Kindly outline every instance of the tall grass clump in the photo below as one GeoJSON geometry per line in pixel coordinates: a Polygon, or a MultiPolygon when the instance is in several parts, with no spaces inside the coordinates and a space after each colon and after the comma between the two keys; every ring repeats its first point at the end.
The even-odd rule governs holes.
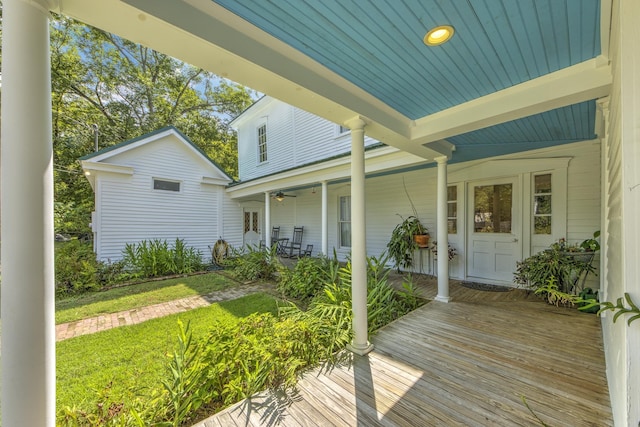
{"type": "Polygon", "coordinates": [[[138,243],[127,243],[123,251],[123,261],[127,268],[139,278],[150,278],[175,274],[187,274],[202,270],[204,267],[201,252],[192,247],[187,247],[182,239],[176,238],[173,246],[169,246],[168,241],[159,239],[149,240],[144,240],[138,243]]]}

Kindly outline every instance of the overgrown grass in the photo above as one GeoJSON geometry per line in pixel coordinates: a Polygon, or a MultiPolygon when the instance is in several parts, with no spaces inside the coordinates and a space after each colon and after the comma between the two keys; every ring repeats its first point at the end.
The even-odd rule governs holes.
{"type": "Polygon", "coordinates": [[[234,285],[229,279],[217,273],[206,274],[166,280],[149,282],[116,288],[105,291],[79,295],[56,301],[56,324],[64,323],[108,313],[112,313],[174,300],[196,295],[202,295],[227,288],[234,285]]]}
{"type": "Polygon", "coordinates": [[[218,303],[207,307],[148,321],[140,324],[117,328],[94,334],[82,336],[57,343],[57,407],[60,412],[66,407],[75,407],[91,411],[100,403],[107,388],[110,401],[132,402],[139,396],[145,396],[155,389],[161,388],[166,375],[167,355],[173,352],[178,340],[176,334],[178,319],[189,324],[194,339],[203,339],[209,332],[213,323],[220,322],[231,327],[241,319],[253,313],[273,313],[277,311],[276,300],[271,296],[264,294],[253,294],[235,300],[218,303]]]}

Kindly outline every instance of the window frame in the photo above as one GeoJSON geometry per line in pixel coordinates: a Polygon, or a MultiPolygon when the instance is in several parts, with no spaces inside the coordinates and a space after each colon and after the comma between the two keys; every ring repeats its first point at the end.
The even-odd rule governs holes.
{"type": "Polygon", "coordinates": [[[266,122],[261,122],[256,128],[257,165],[263,164],[268,162],[268,130],[266,122]],[[262,128],[264,130],[262,133],[262,128]]]}
{"type": "Polygon", "coordinates": [[[336,137],[340,137],[346,135],[351,132],[351,129],[341,125],[336,125],[336,137]]]}
{"type": "Polygon", "coordinates": [[[532,173],[532,187],[531,192],[532,196],[531,205],[531,225],[532,229],[531,231],[532,235],[547,236],[553,235],[554,196],[553,173],[545,171],[545,172],[532,173]],[[549,214],[536,213],[536,198],[539,196],[549,197],[549,214]],[[549,192],[536,192],[536,177],[547,176],[549,177],[549,192]],[[548,233],[536,233],[536,217],[548,217],[549,231],[548,233]]]}
{"type": "Polygon", "coordinates": [[[337,229],[338,247],[341,249],[351,249],[352,245],[351,236],[352,236],[351,219],[351,195],[339,195],[338,198],[337,229]],[[345,245],[341,238],[343,237],[342,230],[342,224],[348,224],[349,234],[349,244],[345,245]],[[342,199],[349,199],[348,219],[342,218],[342,199]]]}
{"type": "Polygon", "coordinates": [[[447,227],[449,235],[458,235],[458,218],[459,220],[458,211],[459,204],[458,201],[458,185],[449,185],[447,188],[447,227]],[[456,215],[454,216],[449,216],[449,205],[455,205],[456,209],[455,211],[456,215]],[[449,199],[449,189],[455,189],[455,199],[449,199]],[[451,231],[449,224],[453,219],[455,226],[455,230],[451,231]]]}
{"type": "Polygon", "coordinates": [[[152,177],[151,187],[153,191],[161,191],[173,193],[182,193],[183,189],[182,181],[173,179],[154,177],[152,177]],[[177,184],[179,189],[163,188],[159,188],[156,186],[156,182],[159,182],[173,184],[177,184]]]}

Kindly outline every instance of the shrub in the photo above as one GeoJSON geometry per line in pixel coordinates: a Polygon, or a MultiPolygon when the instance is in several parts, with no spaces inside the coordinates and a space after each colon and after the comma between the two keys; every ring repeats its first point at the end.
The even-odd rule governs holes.
{"type": "Polygon", "coordinates": [[[167,364],[167,378],[163,383],[163,392],[148,404],[145,412],[138,414],[149,424],[164,422],[168,425],[177,426],[195,422],[198,417],[198,412],[204,409],[209,413],[266,389],[289,388],[295,384],[298,373],[307,367],[317,364],[325,352],[313,326],[305,321],[290,319],[279,319],[270,314],[253,314],[236,324],[216,323],[206,340],[197,342],[193,339],[188,324],[186,328],[179,322],[179,344],[167,364]]]}
{"type": "Polygon", "coordinates": [[[97,277],[98,282],[100,283],[102,287],[107,287],[128,281],[136,277],[136,275],[127,269],[127,267],[124,261],[120,260],[115,262],[98,262],[97,277]]]}
{"type": "MultiPolygon", "coordinates": [[[[351,263],[347,262],[345,266],[339,268],[334,281],[326,284],[322,289],[312,300],[307,311],[303,311],[293,305],[286,307],[281,310],[284,315],[297,320],[304,320],[316,325],[314,326],[326,352],[325,357],[330,359],[337,350],[342,349],[353,337],[352,320],[352,276],[351,263]]],[[[415,289],[411,281],[405,283],[403,292],[396,292],[388,282],[389,269],[385,267],[388,259],[384,254],[381,258],[371,257],[367,258],[368,270],[367,296],[368,318],[368,331],[372,332],[407,313],[422,304],[422,300],[416,296],[415,289]]],[[[337,265],[333,263],[328,265],[337,265]]]]}
{"type": "Polygon", "coordinates": [[[155,239],[150,241],[144,240],[137,244],[126,244],[123,254],[123,262],[125,267],[140,278],[148,278],[176,274],[187,274],[204,269],[201,253],[193,247],[186,247],[182,239],[177,238],[173,247],[170,247],[166,240],[155,239]]]}
{"type": "Polygon", "coordinates": [[[98,279],[97,272],[100,267],[93,252],[91,243],[85,243],[75,239],[65,242],[57,242],[55,246],[55,270],[56,294],[60,296],[65,295],[71,295],[93,290],[100,289],[101,285],[98,279]]]}
{"type": "MultiPolygon", "coordinates": [[[[578,291],[573,288],[579,276],[594,273],[595,269],[591,264],[591,256],[583,251],[574,251],[577,247],[567,246],[562,238],[560,241],[551,245],[551,247],[517,263],[517,269],[514,275],[514,282],[533,290],[544,287],[553,282],[561,292],[569,293],[578,291]]],[[[544,291],[540,293],[544,297],[544,291]]]]}
{"type": "Polygon", "coordinates": [[[306,303],[321,290],[329,277],[326,271],[327,263],[322,259],[307,257],[299,259],[292,270],[285,268],[282,269],[280,279],[277,286],[278,290],[283,293],[286,297],[296,299],[303,303],[306,303]]]}
{"type": "Polygon", "coordinates": [[[246,247],[246,251],[234,251],[233,256],[225,261],[225,266],[229,267],[238,278],[242,280],[256,280],[260,279],[267,280],[273,279],[275,274],[281,266],[276,254],[276,247],[261,249],[255,246],[250,245],[246,247]]]}

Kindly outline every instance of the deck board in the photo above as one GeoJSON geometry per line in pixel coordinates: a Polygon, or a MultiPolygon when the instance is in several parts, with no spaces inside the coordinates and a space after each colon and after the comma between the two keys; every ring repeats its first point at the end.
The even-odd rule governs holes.
{"type": "MultiPolygon", "coordinates": [[[[549,425],[594,426],[613,426],[606,379],[601,328],[597,316],[547,305],[524,291],[496,292],[477,291],[452,283],[450,304],[431,302],[385,327],[371,338],[376,348],[366,357],[349,355],[346,362],[306,372],[299,382],[296,394],[285,403],[277,404],[282,416],[264,416],[265,413],[276,413],[262,394],[252,398],[253,410],[248,412],[246,400],[214,416],[221,425],[344,426],[441,426],[470,425],[533,426],[540,425],[522,401],[523,396],[536,415],[549,425]]],[[[419,292],[426,297],[435,296],[435,284],[428,279],[419,284],[419,292]]]]}

